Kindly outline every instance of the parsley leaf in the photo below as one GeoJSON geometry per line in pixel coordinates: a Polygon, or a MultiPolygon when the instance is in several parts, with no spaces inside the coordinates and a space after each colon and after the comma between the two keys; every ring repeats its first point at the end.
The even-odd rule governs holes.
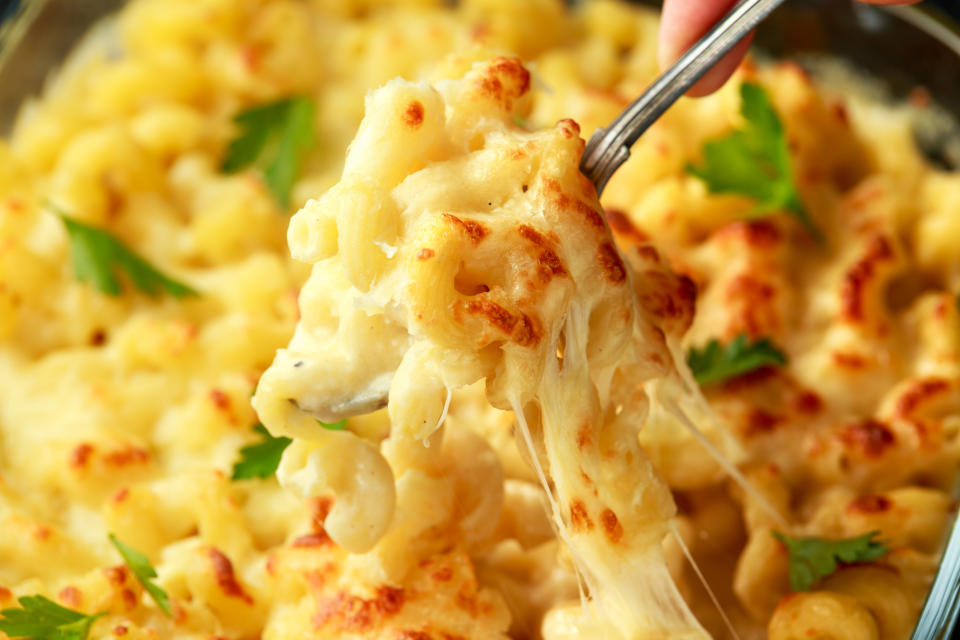
{"type": "Polygon", "coordinates": [[[346,430],[346,419],[343,419],[335,423],[327,423],[317,420],[318,424],[319,424],[326,429],[336,431],[342,431],[346,430]]]}
{"type": "Polygon", "coordinates": [[[264,438],[260,442],[243,447],[240,451],[241,460],[234,464],[231,480],[254,478],[267,478],[274,474],[279,464],[282,454],[292,440],[286,437],[273,437],[262,425],[258,424],[252,428],[264,438]]]}
{"type": "Polygon", "coordinates": [[[14,608],[0,611],[0,631],[12,638],[27,638],[43,640],[85,640],[93,623],[107,612],[103,612],[92,615],[86,615],[61,606],[43,596],[24,596],[18,599],[22,609],[14,608]]]}
{"type": "Polygon", "coordinates": [[[299,174],[305,151],[314,145],[314,121],[315,107],[312,100],[303,96],[295,96],[248,109],[235,116],[234,121],[239,129],[239,134],[229,145],[221,167],[224,172],[233,173],[254,165],[261,169],[265,182],[279,204],[287,208],[293,185],[299,174]]]}
{"type": "Polygon", "coordinates": [[[711,340],[701,351],[693,347],[688,354],[687,360],[696,381],[701,385],[709,385],[745,374],[764,366],[781,366],[786,364],[786,356],[780,351],[766,338],[760,339],[750,344],[745,334],[741,334],[724,347],[716,340],[711,340]]]}
{"type": "Polygon", "coordinates": [[[772,212],[785,210],[803,224],[814,239],[822,242],[822,234],[814,224],[802,203],[793,180],[787,139],[781,122],[765,90],[760,85],[745,83],[741,85],[741,113],[745,121],[744,128],[730,133],[724,137],[706,142],[703,148],[703,164],[698,167],[688,164],[687,171],[705,182],[711,193],[731,193],[749,196],[757,200],[757,205],[747,216],[758,217],[772,212]]]}
{"type": "Polygon", "coordinates": [[[112,296],[121,296],[122,288],[116,272],[122,269],[137,288],[151,296],[156,296],[161,289],[177,298],[198,295],[194,289],[161,273],[106,231],[80,222],[60,212],[56,212],[64,223],[70,240],[73,266],[76,278],[82,282],[89,282],[102,292],[112,296]]]}
{"type": "Polygon", "coordinates": [[[146,555],[126,545],[117,539],[115,535],[111,533],[108,538],[121,555],[125,563],[129,567],[143,587],[166,615],[172,617],[168,594],[162,589],[152,582],[152,579],[157,577],[156,571],[150,564],[146,555]]]}
{"type": "MultiPolygon", "coordinates": [[[[252,478],[267,478],[275,473],[283,453],[292,441],[289,437],[273,437],[262,424],[258,424],[253,427],[254,431],[262,436],[262,441],[244,447],[240,450],[241,460],[234,464],[231,479],[236,480],[252,478]]],[[[318,424],[327,430],[340,431],[346,430],[346,418],[335,423],[327,423],[317,420],[318,424]]]]}
{"type": "Polygon", "coordinates": [[[832,574],[837,570],[838,563],[872,562],[890,551],[883,543],[873,540],[880,532],[872,531],[862,536],[840,540],[826,540],[814,537],[806,538],[792,538],[777,531],[771,531],[774,537],[787,547],[789,557],[789,572],[791,589],[795,591],[808,591],[816,581],[832,574]]]}

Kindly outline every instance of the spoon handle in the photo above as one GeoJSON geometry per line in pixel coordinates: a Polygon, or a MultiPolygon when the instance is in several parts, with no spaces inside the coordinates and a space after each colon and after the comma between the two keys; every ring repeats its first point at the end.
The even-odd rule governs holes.
{"type": "Polygon", "coordinates": [[[581,170],[594,184],[599,195],[615,170],[629,158],[630,148],[642,133],[737,43],[786,0],[742,0],[716,25],[691,47],[636,100],[623,111],[608,127],[596,130],[588,143],[581,161],[581,170]]]}

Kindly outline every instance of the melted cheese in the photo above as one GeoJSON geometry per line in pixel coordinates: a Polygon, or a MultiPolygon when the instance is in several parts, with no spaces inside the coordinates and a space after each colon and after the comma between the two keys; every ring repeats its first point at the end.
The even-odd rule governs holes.
{"type": "MultiPolygon", "coordinates": [[[[367,96],[366,114],[348,154],[342,181],[295,215],[288,234],[294,256],[313,263],[312,273],[301,294],[301,320],[293,338],[262,377],[253,404],[270,431],[302,439],[285,454],[278,474],[282,484],[309,495],[331,492],[337,497],[325,527],[333,539],[350,550],[382,561],[386,546],[415,544],[414,535],[430,527],[406,527],[394,513],[394,500],[430,501],[429,484],[410,487],[406,481],[435,469],[451,390],[484,379],[490,404],[514,411],[520,444],[547,493],[554,523],[589,591],[589,604],[554,610],[544,624],[547,637],[698,638],[706,636],[675,588],[664,561],[662,543],[676,505],[637,437],[649,414],[652,385],[686,393],[664,330],[683,331],[690,289],[658,262],[655,253],[640,251],[632,258],[642,273],[637,277],[614,244],[593,188],[577,169],[583,146],[576,123],[562,120],[553,128],[530,132],[516,122],[527,115],[530,77],[518,59],[500,58],[474,64],[462,78],[429,85],[395,80],[367,96]],[[352,407],[374,408],[389,388],[390,436],[380,447],[351,434],[324,432],[307,412],[329,421],[352,407]],[[666,298],[679,301],[676,308],[654,303],[666,298]]],[[[374,562],[365,567],[399,580],[389,567],[374,562]]]]}

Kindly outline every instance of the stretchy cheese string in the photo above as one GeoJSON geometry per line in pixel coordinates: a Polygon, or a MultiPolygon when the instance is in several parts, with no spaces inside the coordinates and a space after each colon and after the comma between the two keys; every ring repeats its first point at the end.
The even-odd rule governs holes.
{"type": "Polygon", "coordinates": [[[676,526],[675,522],[670,521],[669,525],[671,532],[699,580],[705,589],[708,595],[718,612],[731,635],[736,640],[740,640],[740,637],[729,618],[692,555],[676,526]]]}
{"type": "Polygon", "coordinates": [[[671,398],[665,398],[662,405],[675,416],[680,422],[698,441],[724,469],[728,475],[750,495],[764,511],[768,513],[781,527],[790,527],[785,519],[736,467],[716,447],[695,425],[677,403],[671,398]]]}

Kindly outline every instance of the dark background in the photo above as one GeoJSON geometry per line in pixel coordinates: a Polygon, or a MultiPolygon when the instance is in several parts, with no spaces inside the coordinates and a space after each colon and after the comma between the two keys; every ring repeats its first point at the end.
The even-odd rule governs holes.
{"type": "MultiPolygon", "coordinates": [[[[960,21],[960,0],[926,0],[925,4],[937,6],[953,16],[960,21]]],[[[0,20],[7,16],[12,14],[23,0],[0,0],[0,20]]]]}

